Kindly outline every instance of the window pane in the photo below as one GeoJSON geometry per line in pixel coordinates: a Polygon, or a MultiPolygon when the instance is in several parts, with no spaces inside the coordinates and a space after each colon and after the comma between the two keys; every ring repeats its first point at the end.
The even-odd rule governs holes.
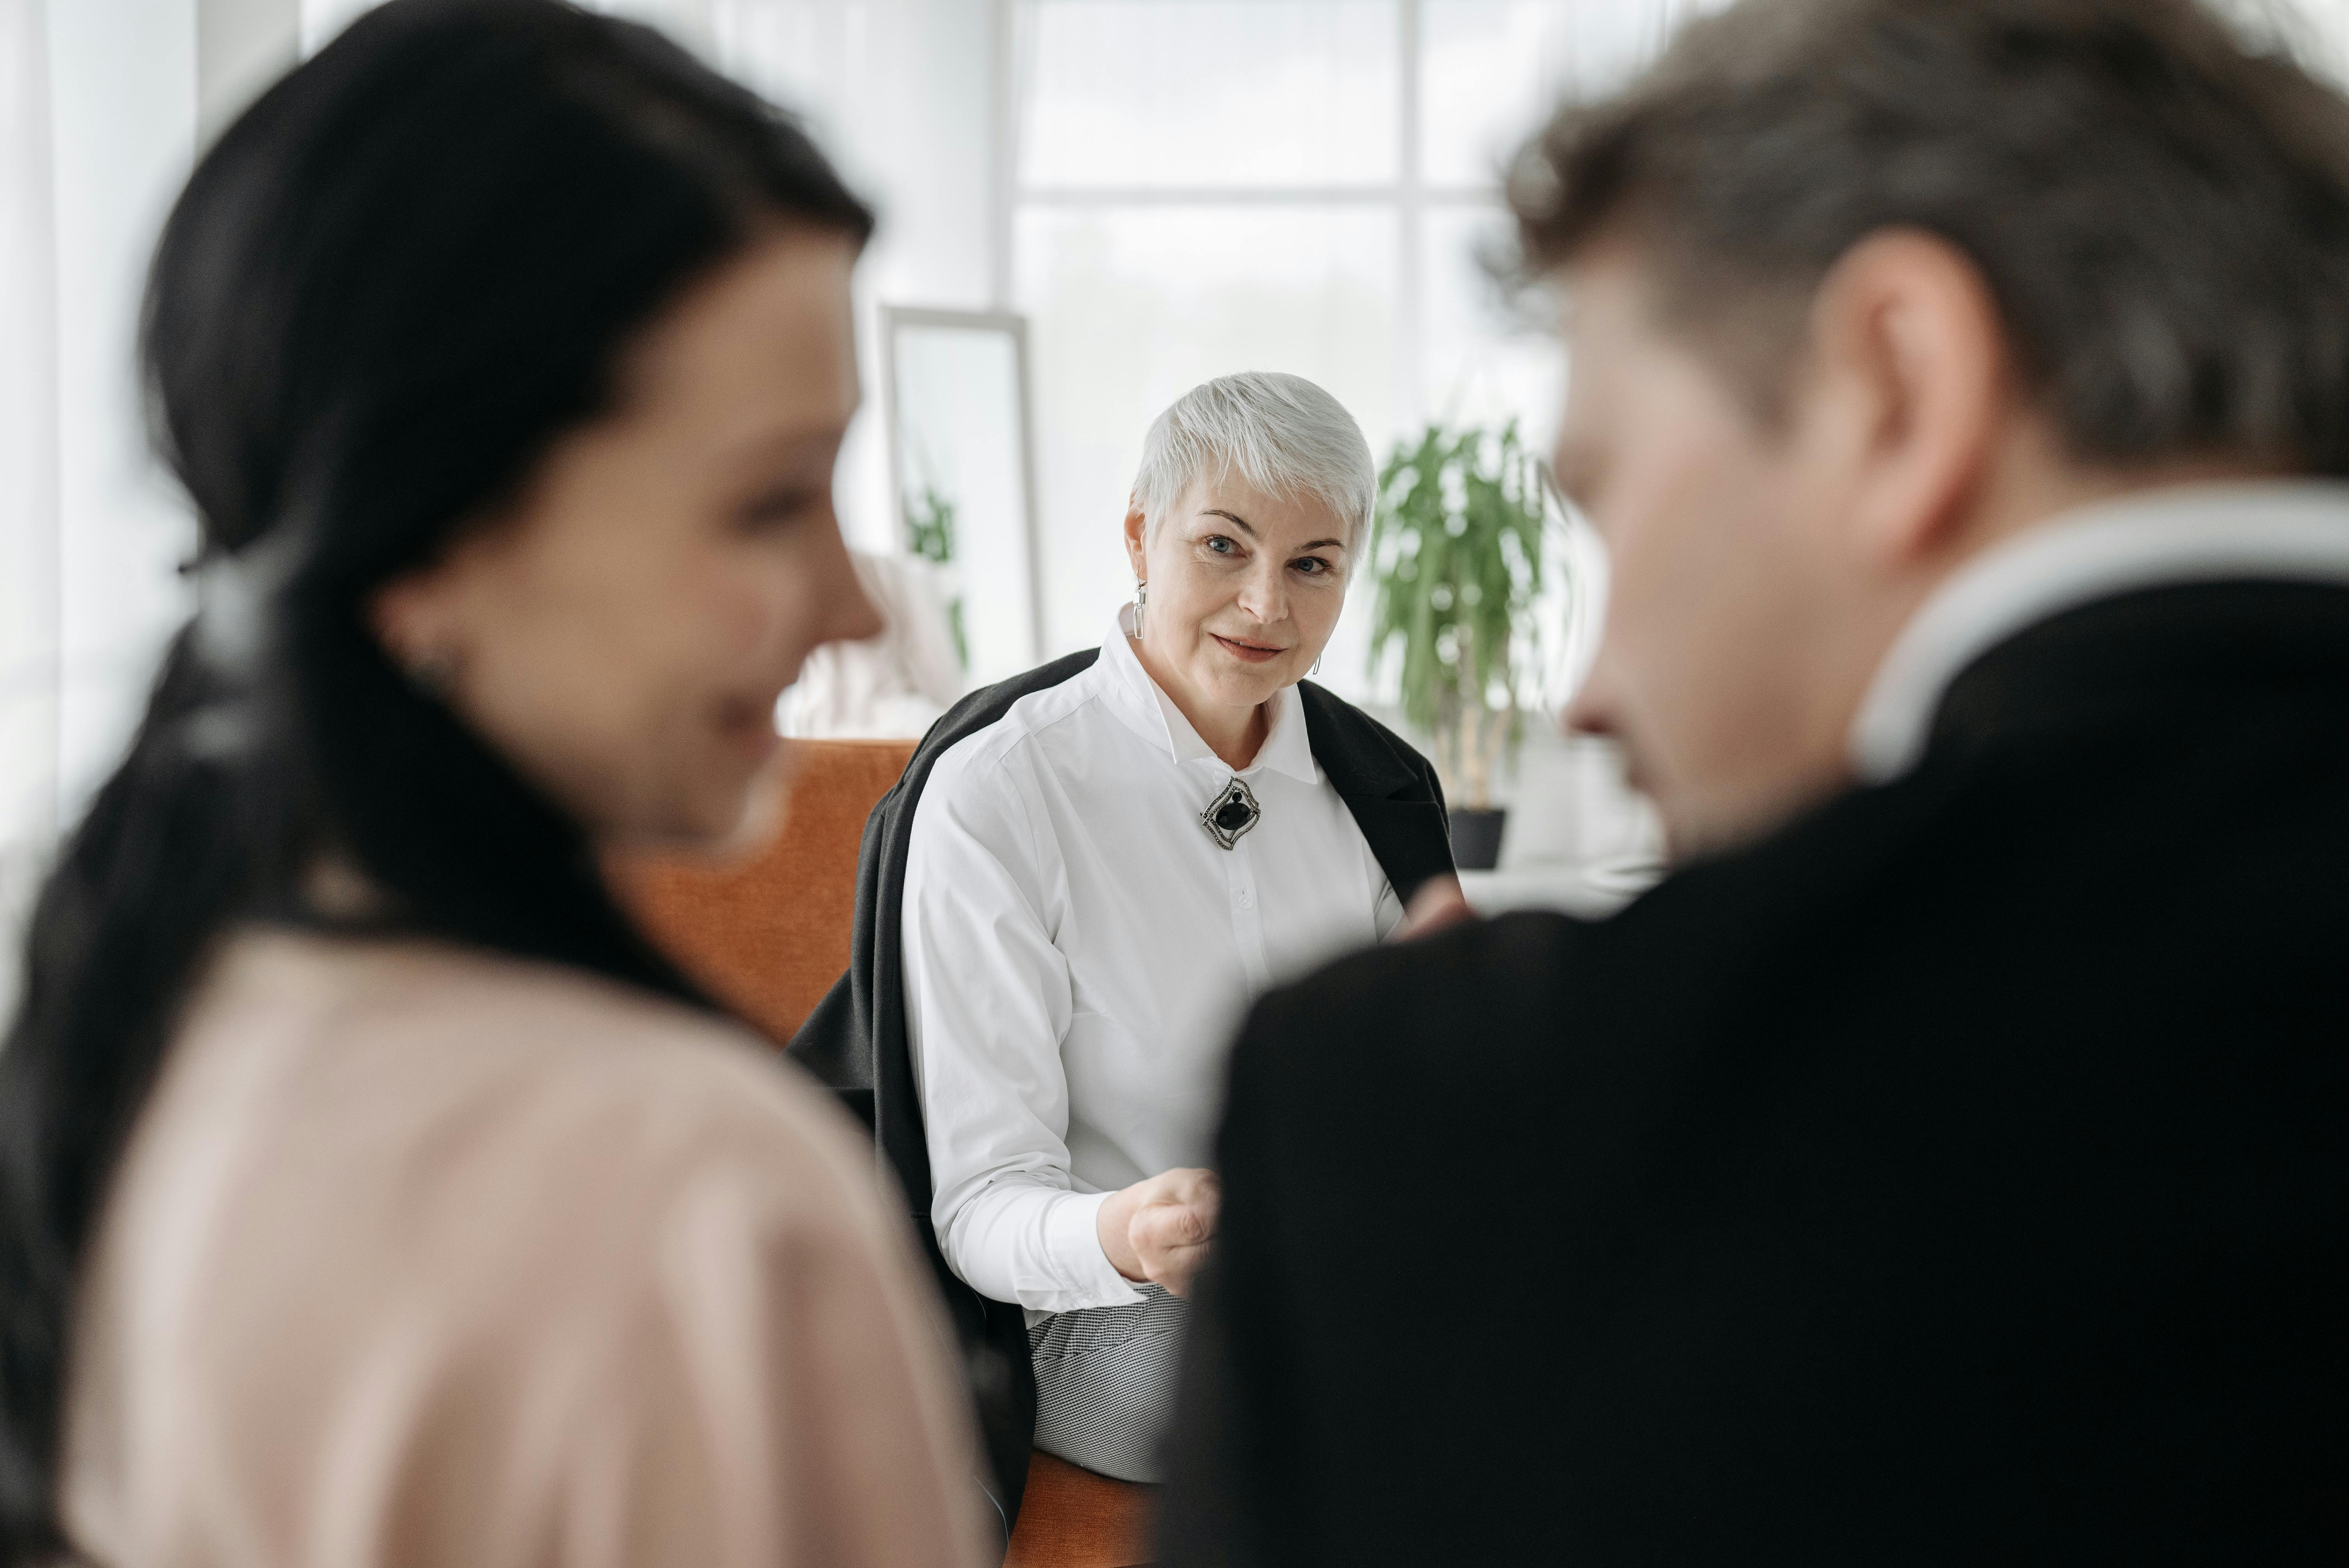
{"type": "Polygon", "coordinates": [[[1497,425],[1514,418],[1535,450],[1547,451],[1561,407],[1565,363],[1557,338],[1513,304],[1482,265],[1481,254],[1510,235],[1510,222],[1499,209],[1479,206],[1433,206],[1423,217],[1422,273],[1424,287],[1421,355],[1422,398],[1428,418],[1440,423],[1497,425]]]}
{"type": "Polygon", "coordinates": [[[1682,0],[1423,0],[1422,14],[1422,178],[1435,186],[1494,185],[1498,164],[1535,129],[1560,97],[1602,94],[1619,85],[1660,50],[1677,17],[1697,8],[1682,0]]]}
{"type": "MultiPolygon", "coordinates": [[[[1184,391],[1212,377],[1244,369],[1284,370],[1308,377],[1330,390],[1354,414],[1377,454],[1393,436],[1396,226],[1387,210],[1322,206],[1268,209],[1220,206],[1030,210],[1019,232],[1021,307],[1030,313],[1049,655],[1098,643],[1133,582],[1118,536],[1145,431],[1154,418],[1184,391]]],[[[1319,678],[1344,694],[1359,689],[1367,614],[1359,600],[1349,608],[1319,678]]]]}
{"type": "MultiPolygon", "coordinates": [[[[1501,209],[1481,205],[1432,208],[1423,220],[1422,264],[1424,293],[1421,352],[1423,401],[1429,419],[1454,428],[1495,428],[1514,419],[1527,448],[1546,459],[1553,445],[1566,386],[1567,359],[1557,335],[1496,285],[1478,258],[1509,233],[1509,222],[1501,209]]],[[[1527,671],[1541,707],[1562,705],[1588,666],[1603,604],[1604,557],[1592,535],[1561,513],[1550,542],[1544,592],[1536,607],[1538,649],[1527,671]]]]}
{"type": "Polygon", "coordinates": [[[1022,179],[1030,187],[1281,186],[1381,183],[1396,178],[1399,20],[1395,0],[1035,0],[1021,148],[1022,179]]]}

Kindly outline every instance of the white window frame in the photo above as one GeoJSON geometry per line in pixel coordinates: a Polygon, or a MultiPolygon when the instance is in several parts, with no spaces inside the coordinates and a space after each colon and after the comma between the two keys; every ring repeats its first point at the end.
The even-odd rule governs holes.
{"type": "MultiPolygon", "coordinates": [[[[1030,185],[1021,177],[1021,119],[1025,64],[1020,10],[1030,0],[992,0],[995,21],[996,190],[993,193],[990,272],[995,309],[1016,310],[1019,218],[1027,210],[1134,209],[1204,205],[1278,208],[1376,207],[1394,213],[1398,258],[1395,302],[1394,408],[1399,428],[1416,428],[1429,417],[1423,359],[1428,301],[1424,239],[1427,216],[1437,210],[1479,210],[1499,218],[1506,209],[1498,185],[1431,182],[1423,178],[1423,0],[1396,0],[1398,94],[1396,180],[1387,183],[1307,184],[1274,187],[1219,185],[1112,187],[1030,185]]],[[[1657,0],[1653,14],[1659,44],[1701,0],[1657,0]]],[[[1579,0],[1584,4],[1619,4],[1621,0],[1579,0]]]]}
{"type": "Polygon", "coordinates": [[[1422,180],[1421,49],[1422,0],[1396,0],[1398,43],[1397,180],[1379,184],[1113,186],[1060,187],[1027,184],[1020,176],[1021,48],[1019,9],[1026,0],[994,0],[997,22],[998,170],[992,276],[998,309],[1015,309],[1018,220],[1025,210],[1133,209],[1201,205],[1288,208],[1365,207],[1390,210],[1397,218],[1395,407],[1401,426],[1413,428],[1424,418],[1423,363],[1426,294],[1423,261],[1425,216],[1432,208],[1481,208],[1497,215],[1505,210],[1497,185],[1433,185],[1422,180]]]}

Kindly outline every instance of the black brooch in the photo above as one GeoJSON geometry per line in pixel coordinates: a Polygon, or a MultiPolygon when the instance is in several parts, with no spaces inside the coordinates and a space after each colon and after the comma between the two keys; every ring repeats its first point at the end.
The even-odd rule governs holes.
{"type": "Polygon", "coordinates": [[[1231,851],[1238,840],[1253,828],[1261,818],[1261,810],[1248,786],[1238,776],[1234,776],[1225,789],[1201,813],[1201,823],[1224,850],[1231,851]]]}

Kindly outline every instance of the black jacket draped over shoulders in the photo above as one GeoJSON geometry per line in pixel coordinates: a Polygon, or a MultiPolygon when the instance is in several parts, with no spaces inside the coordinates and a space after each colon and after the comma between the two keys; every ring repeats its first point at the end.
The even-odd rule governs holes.
{"type": "MultiPolygon", "coordinates": [[[[925,736],[897,784],[874,807],[862,840],[850,966],[792,1039],[787,1054],[837,1094],[873,1130],[879,1160],[906,1197],[913,1227],[936,1277],[964,1350],[989,1468],[987,1484],[1007,1533],[1019,1507],[1036,1414],[1023,1309],[981,1296],[947,1268],[930,1221],[931,1173],[906,1036],[901,948],[903,888],[916,808],[936,760],[950,748],[1002,719],[1018,700],[1075,677],[1092,665],[1099,650],[1085,650],[971,694],[943,716],[925,736]]],[[[1454,871],[1444,799],[1433,767],[1408,743],[1355,707],[1309,681],[1299,687],[1311,753],[1345,803],[1396,893],[1406,902],[1424,882],[1454,871]]]]}

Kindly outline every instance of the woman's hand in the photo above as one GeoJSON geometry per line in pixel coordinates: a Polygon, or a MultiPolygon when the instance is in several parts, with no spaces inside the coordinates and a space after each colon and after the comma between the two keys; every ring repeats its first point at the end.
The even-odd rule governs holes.
{"type": "Polygon", "coordinates": [[[1204,1263],[1216,1231],[1220,1202],[1220,1185],[1212,1171],[1177,1168],[1146,1179],[1110,1195],[1097,1212],[1097,1232],[1105,1254],[1123,1275],[1131,1280],[1154,1282],[1179,1296],[1188,1296],[1193,1279],[1204,1263]]]}

